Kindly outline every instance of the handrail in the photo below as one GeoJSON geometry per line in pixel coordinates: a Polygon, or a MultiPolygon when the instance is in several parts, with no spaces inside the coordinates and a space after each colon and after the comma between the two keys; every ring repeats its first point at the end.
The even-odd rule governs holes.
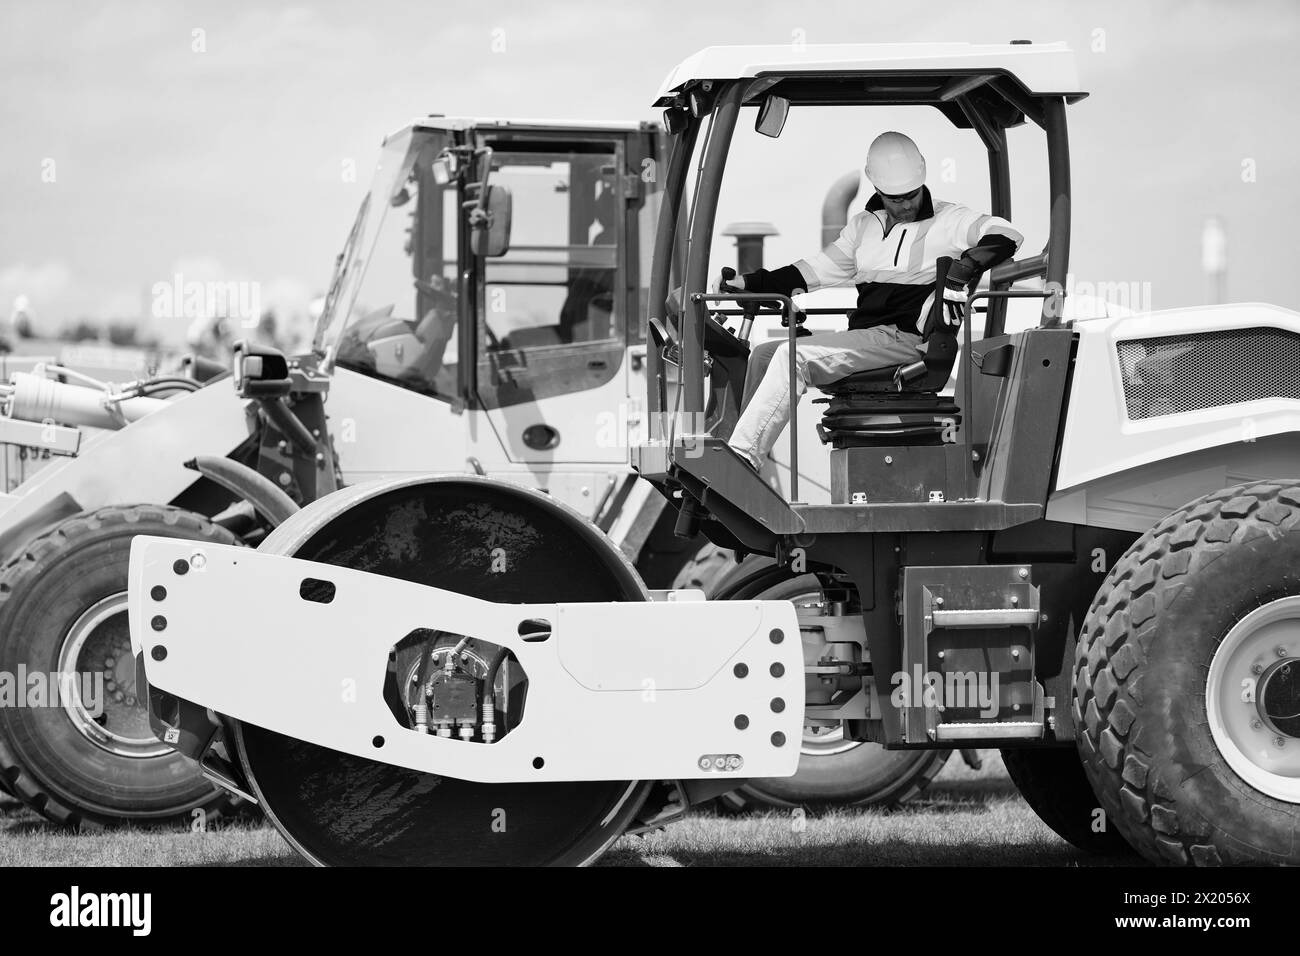
{"type": "Polygon", "coordinates": [[[1059,294],[1057,290],[1051,289],[1010,289],[1008,290],[982,290],[971,295],[968,299],[968,305],[973,304],[976,300],[994,298],[1043,298],[1055,296],[1059,294]]]}
{"type": "MultiPolygon", "coordinates": [[[[794,311],[806,315],[842,315],[846,316],[852,311],[852,307],[843,307],[839,308],[795,308],[794,311]]],[[[738,315],[749,314],[743,309],[719,309],[711,309],[714,314],[731,315],[738,315]]],[[[755,314],[770,315],[776,316],[784,314],[784,309],[769,309],[759,308],[755,314]]],[[[762,294],[764,298],[771,298],[770,294],[762,294]]]]}
{"type": "Polygon", "coordinates": [[[1044,252],[1038,255],[1020,260],[1008,260],[994,267],[989,273],[990,283],[995,284],[1018,281],[1028,278],[1044,275],[1047,269],[1048,253],[1044,252]]]}
{"type": "Polygon", "coordinates": [[[781,314],[789,319],[788,341],[789,361],[789,390],[790,410],[789,421],[790,443],[790,504],[798,503],[798,460],[797,437],[797,369],[796,340],[798,327],[794,320],[795,307],[791,298],[783,294],[765,293],[691,293],[691,303],[696,304],[708,301],[731,301],[736,302],[773,301],[781,303],[781,314]]]}

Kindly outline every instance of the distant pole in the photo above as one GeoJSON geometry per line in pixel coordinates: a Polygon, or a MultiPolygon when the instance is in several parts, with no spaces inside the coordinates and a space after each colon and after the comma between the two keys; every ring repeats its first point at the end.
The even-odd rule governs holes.
{"type": "Polygon", "coordinates": [[[778,230],[769,222],[743,221],[730,224],[723,231],[723,235],[735,237],[737,252],[737,269],[739,273],[744,274],[763,268],[764,256],[764,244],[767,237],[779,235],[778,230]]]}
{"type": "Polygon", "coordinates": [[[1202,235],[1202,266],[1206,279],[1206,302],[1211,305],[1224,304],[1226,297],[1226,233],[1223,221],[1217,216],[1210,216],[1205,220],[1202,235]]]}

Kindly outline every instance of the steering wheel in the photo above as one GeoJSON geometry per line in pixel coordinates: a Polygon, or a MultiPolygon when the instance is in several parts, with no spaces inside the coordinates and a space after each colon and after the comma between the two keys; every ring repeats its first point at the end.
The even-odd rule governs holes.
{"type": "Polygon", "coordinates": [[[457,305],[457,295],[444,286],[435,284],[415,276],[413,280],[414,287],[420,292],[434,299],[435,306],[455,311],[457,305]]]}
{"type": "MultiPolygon", "coordinates": [[[[458,308],[458,296],[446,288],[427,281],[418,277],[413,277],[413,285],[417,290],[433,298],[435,307],[443,308],[455,313],[458,308]]],[[[491,348],[496,351],[500,349],[500,342],[484,318],[483,326],[491,348]]]]}

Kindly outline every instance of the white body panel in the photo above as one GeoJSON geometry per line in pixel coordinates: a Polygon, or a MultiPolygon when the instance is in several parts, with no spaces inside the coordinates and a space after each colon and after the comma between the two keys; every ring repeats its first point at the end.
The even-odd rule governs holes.
{"type": "Polygon", "coordinates": [[[485,443],[503,451],[507,461],[546,466],[559,462],[572,465],[589,464],[626,464],[630,458],[626,441],[606,424],[628,403],[627,356],[611,380],[595,387],[547,398],[540,402],[531,402],[490,409],[484,412],[493,435],[483,428],[471,434],[471,447],[480,459],[491,452],[481,446],[485,443]],[[559,434],[559,443],[552,449],[531,449],[523,440],[524,431],[533,425],[548,425],[559,434]]]}
{"type": "Polygon", "coordinates": [[[226,380],[171,401],[157,411],[123,429],[88,433],[77,456],[51,462],[16,490],[15,499],[3,512],[3,527],[0,531],[0,552],[44,528],[52,512],[61,516],[114,504],[170,502],[200,477],[182,463],[200,455],[227,455],[249,436],[243,404],[235,393],[231,380],[226,380]]]}
{"type": "MultiPolygon", "coordinates": [[[[1128,419],[1117,342],[1242,328],[1271,327],[1300,333],[1300,314],[1265,304],[1240,304],[1094,319],[1073,326],[1080,336],[1054,492],[1048,504],[1048,519],[1143,531],[1161,516],[1201,495],[1245,480],[1300,475],[1300,400],[1273,398],[1135,420],[1128,419]]],[[[1224,369],[1225,381],[1250,371],[1244,366],[1224,369]]]]}
{"type": "Polygon", "coordinates": [[[618,483],[631,474],[629,441],[636,439],[646,392],[643,369],[631,373],[632,349],[628,350],[613,378],[599,387],[508,407],[467,413],[466,441],[470,454],[486,476],[542,491],[590,519],[595,517],[618,483]],[[532,449],[523,443],[523,432],[532,425],[548,425],[559,434],[559,444],[551,450],[532,449]]]}
{"type": "Polygon", "coordinates": [[[383,477],[422,474],[470,471],[464,414],[454,413],[450,403],[336,366],[332,374],[329,394],[325,407],[344,484],[351,485],[383,477]]]}
{"type": "Polygon", "coordinates": [[[339,751],[414,769],[480,782],[705,778],[724,773],[736,776],[790,776],[797,766],[803,721],[803,653],[795,611],[789,602],[696,602],[523,605],[499,604],[391,578],[237,548],[141,536],[132,543],[130,620],[134,653],[142,655],[150,684],[225,715],[339,751]],[[511,649],[529,679],[524,717],[518,726],[492,745],[424,735],[402,726],[382,699],[390,649],[418,627],[471,636],[511,649]],[[337,591],[328,605],[306,601],[298,593],[307,576],[332,582],[337,591]],[[522,620],[550,621],[549,639],[527,642],[517,633],[522,620]],[[729,770],[701,767],[702,757],[738,755],[744,763],[729,770]],[[164,601],[154,601],[150,591],[158,584],[167,589],[164,601]],[[750,668],[744,679],[732,673],[737,662],[750,668]],[[187,562],[193,571],[175,574],[176,561],[187,562]],[[749,717],[745,730],[735,726],[740,713],[749,717]],[[783,633],[779,644],[768,637],[775,628],[783,633]]]}
{"type": "Polygon", "coordinates": [[[644,124],[638,121],[541,118],[537,119],[476,117],[429,116],[416,118],[406,127],[402,127],[390,135],[390,139],[410,128],[452,130],[460,130],[490,127],[517,127],[525,129],[559,129],[572,132],[597,131],[618,131],[635,132],[644,128],[644,124]]]}
{"type": "MultiPolygon", "coordinates": [[[[378,478],[420,474],[475,473],[477,468],[487,476],[543,491],[592,519],[614,485],[630,473],[627,419],[637,414],[628,396],[629,382],[622,372],[600,388],[486,412],[479,410],[453,411],[450,403],[336,367],[326,408],[345,484],[351,485],[378,478]],[[549,452],[535,452],[522,444],[522,430],[533,424],[549,424],[561,433],[560,446],[549,452]],[[511,444],[503,443],[502,432],[511,437],[511,444]]],[[[635,387],[645,388],[642,377],[635,387]]]]}
{"type": "Polygon", "coordinates": [[[1231,446],[1216,446],[1098,478],[1050,497],[1046,513],[1047,520],[1141,532],[1153,527],[1161,518],[1203,495],[1241,483],[1300,475],[1300,433],[1272,436],[1231,446]]]}

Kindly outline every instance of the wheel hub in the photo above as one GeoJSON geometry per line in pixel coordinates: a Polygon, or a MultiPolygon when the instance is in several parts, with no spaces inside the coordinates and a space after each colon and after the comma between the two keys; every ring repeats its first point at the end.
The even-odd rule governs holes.
{"type": "Polygon", "coordinates": [[[857,741],[846,740],[842,726],[830,727],[809,724],[805,726],[801,748],[801,754],[817,756],[828,756],[849,751],[862,744],[857,741]]]}
{"type": "Polygon", "coordinates": [[[1261,719],[1267,726],[1283,737],[1300,739],[1300,659],[1292,657],[1273,665],[1262,677],[1257,698],[1261,719]]]}
{"type": "Polygon", "coordinates": [[[1228,765],[1247,783],[1269,796],[1291,803],[1300,803],[1300,596],[1291,596],[1272,601],[1247,614],[1227,633],[1211,661],[1206,687],[1206,706],[1212,737],[1228,765]]]}
{"type": "MultiPolygon", "coordinates": [[[[826,724],[808,723],[804,729],[801,745],[801,754],[813,756],[830,756],[851,750],[860,745],[857,741],[846,740],[842,724],[831,726],[826,724]]],[[[814,610],[822,613],[826,613],[827,603],[821,591],[812,590],[791,600],[802,610],[814,610]]]]}
{"type": "Polygon", "coordinates": [[[157,740],[150,729],[148,716],[136,685],[135,664],[131,650],[127,613],[127,594],[123,592],[102,599],[82,613],[68,630],[59,654],[58,675],[62,706],[72,725],[81,735],[101,749],[118,756],[145,759],[168,754],[171,749],[157,740]]]}

